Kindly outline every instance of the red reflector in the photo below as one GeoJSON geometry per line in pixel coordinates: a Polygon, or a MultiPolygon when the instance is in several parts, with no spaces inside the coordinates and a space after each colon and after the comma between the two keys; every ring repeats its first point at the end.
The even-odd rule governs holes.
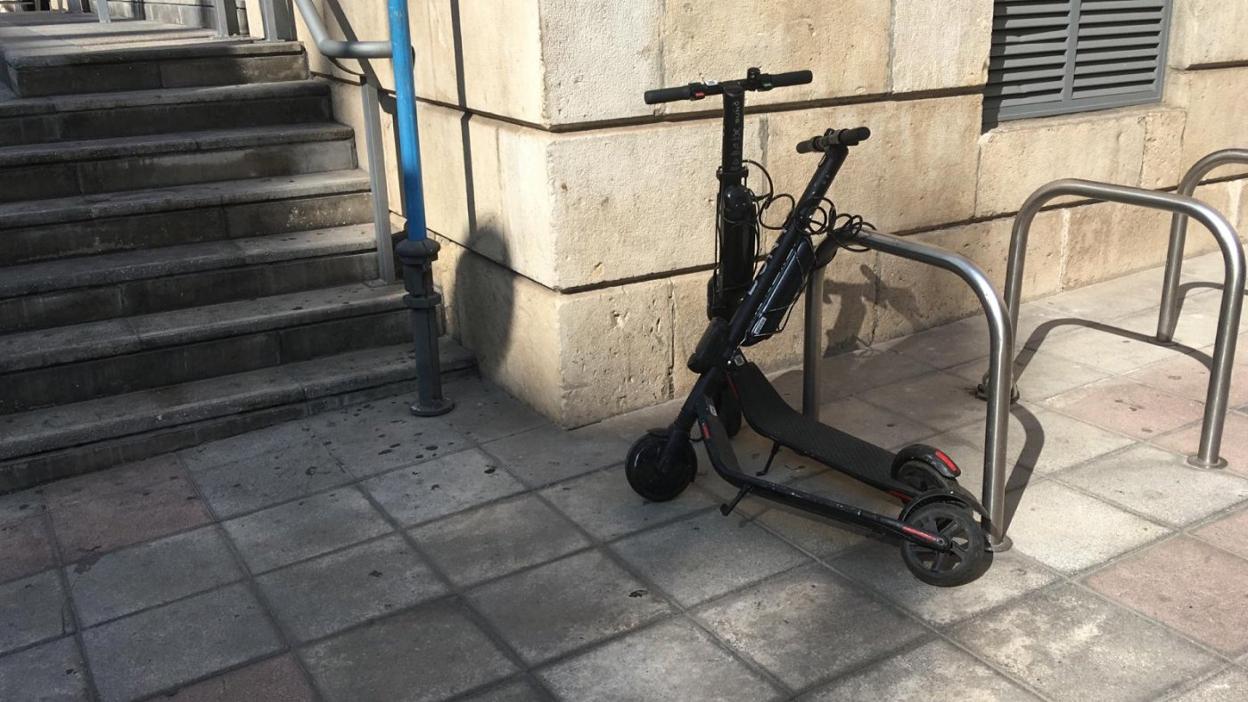
{"type": "Polygon", "coordinates": [[[701,425],[702,434],[704,439],[709,440],[711,436],[709,428],[705,423],[701,425]]]}
{"type": "Polygon", "coordinates": [[[934,452],[936,457],[949,468],[952,473],[956,476],[960,475],[960,469],[949,456],[937,448],[934,452]]]}
{"type": "Polygon", "coordinates": [[[935,536],[923,531],[903,524],[901,528],[904,533],[914,536],[930,543],[935,543],[939,538],[935,536]]]}
{"type": "Polygon", "coordinates": [[[891,490],[887,493],[897,498],[904,503],[908,503],[912,498],[908,495],[899,491],[891,490]]]}

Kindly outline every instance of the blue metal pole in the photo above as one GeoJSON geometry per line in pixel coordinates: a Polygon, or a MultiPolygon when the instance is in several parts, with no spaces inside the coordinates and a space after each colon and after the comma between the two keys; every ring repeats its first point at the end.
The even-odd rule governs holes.
{"type": "Polygon", "coordinates": [[[388,0],[392,64],[394,74],[396,94],[396,119],[399,143],[399,159],[402,178],[404,213],[408,221],[407,234],[408,240],[419,241],[425,239],[427,229],[424,206],[418,130],[416,118],[413,52],[411,45],[408,10],[406,0],[388,0]]]}
{"type": "Polygon", "coordinates": [[[388,0],[391,48],[396,94],[396,124],[399,140],[399,165],[402,177],[404,214],[407,221],[406,239],[395,246],[395,252],[402,264],[405,289],[404,303],[410,310],[417,388],[417,397],[410,409],[416,416],[436,416],[451,411],[455,404],[443,395],[440,376],[438,308],[442,300],[433,283],[433,264],[437,259],[440,246],[436,240],[428,238],[424,205],[419,143],[415,109],[414,62],[406,0],[388,0]]]}

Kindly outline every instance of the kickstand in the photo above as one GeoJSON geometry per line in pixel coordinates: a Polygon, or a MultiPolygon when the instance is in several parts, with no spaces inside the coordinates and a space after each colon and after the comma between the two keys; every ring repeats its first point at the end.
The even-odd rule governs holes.
{"type": "Polygon", "coordinates": [[[736,507],[739,503],[751,490],[751,486],[748,485],[741,488],[735,498],[730,503],[721,505],[720,509],[722,516],[728,516],[736,507]]]}
{"type": "Polygon", "coordinates": [[[772,464],[781,447],[780,443],[774,442],[771,451],[764,468],[760,471],[756,472],[756,476],[760,477],[768,474],[772,466],[772,464]]]}

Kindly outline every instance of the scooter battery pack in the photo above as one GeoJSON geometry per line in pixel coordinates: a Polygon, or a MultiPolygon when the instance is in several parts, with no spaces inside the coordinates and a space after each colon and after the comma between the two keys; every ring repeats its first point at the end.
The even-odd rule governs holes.
{"type": "MultiPolygon", "coordinates": [[[[814,248],[809,238],[805,237],[792,250],[775,280],[764,296],[763,301],[750,323],[743,346],[749,346],[768,338],[783,329],[791,309],[800,296],[808,276],[814,267],[815,261],[814,248]]],[[[771,255],[775,255],[774,249],[771,255]]]]}

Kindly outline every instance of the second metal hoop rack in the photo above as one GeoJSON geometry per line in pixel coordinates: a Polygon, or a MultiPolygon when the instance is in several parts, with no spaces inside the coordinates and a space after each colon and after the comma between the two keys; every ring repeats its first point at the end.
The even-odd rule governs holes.
{"type": "MultiPolygon", "coordinates": [[[[1006,439],[1012,382],[1013,332],[1003,300],[982,270],[967,258],[950,251],[914,240],[864,229],[853,243],[875,250],[947,270],[959,276],[975,293],[982,306],[989,328],[989,388],[985,434],[984,467],[981,502],[987,513],[986,524],[993,551],[1006,551],[1010,546],[1005,530],[1006,439]]],[[[805,310],[802,411],[817,420],[820,403],[823,267],[829,263],[838,243],[826,239],[817,249],[815,268],[807,282],[805,310]]]]}
{"type": "Polygon", "coordinates": [[[1139,188],[1072,179],[1054,181],[1036,190],[1023,205],[1014,222],[1006,279],[1006,299],[1012,329],[1017,329],[1027,240],[1033,220],[1043,206],[1058,196],[1075,196],[1169,211],[1174,215],[1157,339],[1161,343],[1170,343],[1177,320],[1177,294],[1186,224],[1189,217],[1200,221],[1217,239],[1225,264],[1224,283],[1211,371],[1198,450],[1188,463],[1202,467],[1223,467],[1226,463],[1220,456],[1220,447],[1227,408],[1233,362],[1242,308],[1245,273],[1245,255],[1235,230],[1217,210],[1192,197],[1191,193],[1205,173],[1224,163],[1248,162],[1248,151],[1234,150],[1212,154],[1199,162],[1185,177],[1178,195],[1139,188]]]}

